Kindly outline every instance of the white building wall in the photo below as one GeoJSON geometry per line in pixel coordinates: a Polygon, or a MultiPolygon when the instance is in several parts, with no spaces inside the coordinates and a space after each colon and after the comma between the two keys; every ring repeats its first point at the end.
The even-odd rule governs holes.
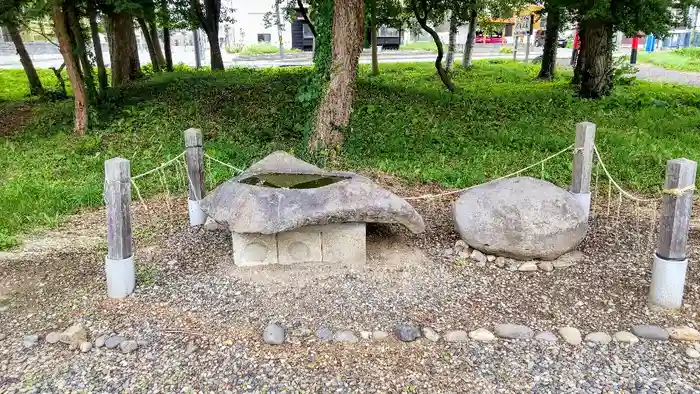
{"type": "MultiPolygon", "coordinates": [[[[231,44],[248,45],[258,43],[258,34],[268,34],[270,38],[270,44],[274,45],[278,45],[278,33],[273,15],[271,27],[266,28],[263,20],[266,13],[270,12],[274,12],[274,0],[227,0],[229,7],[235,9],[234,16],[235,22],[232,24],[226,24],[228,27],[228,39],[231,44]]],[[[286,17],[284,10],[280,10],[280,12],[284,28],[282,35],[285,48],[291,48],[292,43],[291,36],[291,23],[286,17]]],[[[222,28],[222,32],[226,34],[226,29],[222,28]]]]}

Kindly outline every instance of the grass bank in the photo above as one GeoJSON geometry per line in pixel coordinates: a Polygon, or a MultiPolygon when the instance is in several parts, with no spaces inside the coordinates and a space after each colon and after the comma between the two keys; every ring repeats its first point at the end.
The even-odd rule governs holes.
{"type": "Polygon", "coordinates": [[[675,50],[655,52],[649,53],[643,52],[639,54],[639,61],[641,62],[653,64],[664,68],[685,71],[700,72],[700,48],[684,48],[675,50]]]}
{"type": "MultiPolygon", "coordinates": [[[[572,94],[566,74],[551,82],[535,82],[536,66],[478,61],[470,72],[457,68],[453,79],[460,89],[455,95],[445,91],[430,64],[381,65],[381,74],[373,78],[363,66],[358,81],[358,94],[340,165],[347,169],[377,169],[417,182],[432,182],[451,187],[462,187],[479,183],[518,170],[573,143],[575,123],[586,120],[598,123],[597,143],[611,172],[627,187],[643,192],[659,190],[667,159],[679,157],[700,158],[700,93],[694,88],[639,82],[634,86],[618,86],[613,95],[599,101],[581,100],[572,94]]],[[[71,134],[73,107],[69,101],[33,105],[30,118],[3,132],[0,154],[0,246],[13,244],[13,236],[34,227],[51,225],[79,208],[102,205],[103,161],[116,155],[132,160],[132,174],[143,173],[183,151],[182,131],[192,126],[203,129],[207,153],[242,168],[279,148],[304,157],[304,141],[313,109],[297,97],[309,68],[271,68],[267,69],[234,69],[223,72],[183,72],[160,74],[126,88],[112,91],[104,105],[90,113],[91,131],[82,139],[71,134]]],[[[563,185],[570,181],[570,155],[564,155],[529,173],[563,185]]],[[[144,194],[163,190],[159,177],[150,177],[138,183],[144,194]]],[[[229,178],[231,172],[216,166],[210,175],[218,181],[229,178]]],[[[18,100],[22,95],[11,91],[3,100],[18,100]]],[[[171,189],[178,182],[174,173],[169,178],[171,189]]]]}

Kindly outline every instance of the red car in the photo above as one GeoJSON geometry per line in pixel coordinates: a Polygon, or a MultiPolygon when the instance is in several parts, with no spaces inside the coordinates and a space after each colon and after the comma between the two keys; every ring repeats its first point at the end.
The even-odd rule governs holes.
{"type": "Polygon", "coordinates": [[[484,37],[483,33],[479,32],[476,33],[475,43],[496,44],[502,44],[506,43],[506,39],[501,36],[501,34],[492,34],[488,36],[484,37]]]}

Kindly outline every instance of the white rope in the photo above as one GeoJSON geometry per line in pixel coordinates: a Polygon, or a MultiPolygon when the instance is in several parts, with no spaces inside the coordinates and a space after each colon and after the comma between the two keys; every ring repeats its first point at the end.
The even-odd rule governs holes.
{"type": "MultiPolygon", "coordinates": [[[[572,149],[574,145],[574,143],[566,148],[539,161],[535,163],[524,168],[501,177],[492,180],[486,183],[498,181],[507,178],[521,174],[523,172],[535,167],[548,161],[572,149]]],[[[413,197],[403,197],[403,199],[408,200],[413,200],[433,198],[438,197],[460,193],[470,189],[478,185],[474,185],[469,187],[457,190],[436,194],[430,194],[413,197]]]]}
{"type": "Polygon", "coordinates": [[[594,145],[594,151],[599,162],[604,172],[608,178],[610,182],[618,191],[620,193],[626,197],[634,201],[643,202],[651,202],[656,201],[660,198],[645,199],[635,196],[621,188],[617,182],[614,179],[607,169],[599,153],[596,145],[594,145]]]}
{"type": "Polygon", "coordinates": [[[131,177],[132,181],[153,173],[158,171],[172,164],[176,161],[181,157],[185,155],[186,151],[183,151],[172,159],[168,161],[163,163],[159,166],[153,169],[138,175],[134,176],[131,177]]]}
{"type": "Polygon", "coordinates": [[[205,152],[203,156],[219,164],[223,165],[232,169],[241,173],[245,171],[241,169],[227,163],[221,161],[209,155],[205,152]]]}

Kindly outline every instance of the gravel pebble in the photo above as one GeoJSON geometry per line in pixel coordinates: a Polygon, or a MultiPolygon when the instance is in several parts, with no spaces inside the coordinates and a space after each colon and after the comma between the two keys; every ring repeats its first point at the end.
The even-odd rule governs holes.
{"type": "Polygon", "coordinates": [[[132,352],[138,349],[138,345],[137,341],[133,340],[126,340],[122,342],[121,342],[119,346],[122,353],[127,354],[132,352]]]}
{"type": "Polygon", "coordinates": [[[700,332],[693,328],[686,326],[679,326],[677,327],[671,327],[667,329],[668,332],[671,339],[677,340],[690,341],[700,341],[700,332]]]}
{"type": "Polygon", "coordinates": [[[615,341],[625,343],[634,344],[639,342],[639,338],[630,332],[626,331],[619,331],[614,334],[614,337],[615,341]]]}
{"type": "Polygon", "coordinates": [[[263,330],[263,339],[266,343],[275,345],[279,345],[283,343],[285,339],[285,332],[283,328],[279,325],[275,323],[271,323],[263,330]]]}
{"type": "Polygon", "coordinates": [[[559,328],[559,334],[563,337],[564,341],[571,345],[577,346],[582,343],[582,338],[581,334],[579,330],[573,327],[566,326],[559,328]]]}
{"type": "Polygon", "coordinates": [[[518,271],[525,272],[532,272],[537,271],[538,267],[536,262],[532,261],[528,261],[523,263],[518,266],[518,271]]]}
{"type": "Polygon", "coordinates": [[[316,332],[316,336],[319,340],[324,341],[330,341],[332,340],[334,335],[333,331],[332,331],[326,327],[320,327],[316,332]]]}
{"type": "Polygon", "coordinates": [[[495,260],[495,265],[499,268],[504,268],[506,264],[506,258],[501,256],[498,256],[495,260]]]}
{"type": "Polygon", "coordinates": [[[23,338],[23,346],[26,348],[30,348],[36,346],[39,340],[39,335],[35,334],[31,335],[28,335],[23,338]]]}
{"type": "Polygon", "coordinates": [[[381,341],[385,340],[389,337],[389,333],[385,331],[377,330],[372,333],[372,339],[374,340],[381,341]]]}
{"type": "Polygon", "coordinates": [[[422,335],[427,339],[433,342],[436,342],[440,340],[440,336],[436,331],[429,327],[422,327],[421,332],[422,330],[422,335]]]}
{"type": "Polygon", "coordinates": [[[608,344],[612,341],[612,337],[608,334],[604,332],[594,332],[590,333],[585,336],[585,341],[603,345],[608,344]]]}
{"type": "Polygon", "coordinates": [[[8,336],[4,333],[0,333],[0,341],[2,341],[6,339],[7,337],[8,336]]]}
{"type": "Polygon", "coordinates": [[[685,354],[689,357],[695,359],[700,358],[700,352],[694,348],[688,347],[687,349],[686,347],[685,354]]]}
{"type": "Polygon", "coordinates": [[[475,341],[486,342],[496,341],[496,336],[488,330],[484,328],[479,328],[475,330],[474,330],[469,333],[469,337],[475,341]]]}
{"type": "Polygon", "coordinates": [[[487,262],[487,258],[481,251],[474,249],[470,255],[470,259],[476,262],[481,264],[485,264],[487,262]]]}
{"type": "Polygon", "coordinates": [[[397,338],[401,341],[406,342],[410,342],[420,338],[421,334],[419,329],[412,325],[404,323],[396,325],[394,332],[397,338]]]}
{"type": "Polygon", "coordinates": [[[61,333],[59,332],[51,332],[45,336],[45,341],[50,344],[54,344],[60,341],[61,333]]]}
{"type": "Polygon", "coordinates": [[[670,334],[664,328],[654,325],[633,325],[632,328],[632,333],[641,338],[664,341],[668,340],[670,334]]]}
{"type": "Polygon", "coordinates": [[[81,352],[84,353],[85,353],[91,350],[93,345],[91,342],[85,341],[87,342],[82,342],[79,347],[81,352]]]}
{"type": "Polygon", "coordinates": [[[469,336],[469,335],[466,331],[460,330],[456,330],[452,331],[448,331],[444,336],[444,340],[447,342],[454,343],[464,343],[468,342],[469,336]]]}
{"type": "Polygon", "coordinates": [[[360,337],[364,340],[368,340],[372,338],[372,333],[369,331],[360,331],[360,337]]]}
{"type": "Polygon", "coordinates": [[[123,336],[111,336],[105,340],[104,344],[107,349],[113,349],[120,345],[125,339],[125,337],[123,336]]]}
{"type": "Polygon", "coordinates": [[[548,261],[543,261],[539,263],[538,264],[538,268],[543,271],[548,272],[550,272],[554,270],[554,266],[553,266],[552,262],[548,261]]]}
{"type": "Polygon", "coordinates": [[[100,348],[104,346],[105,346],[105,342],[107,338],[107,336],[106,335],[102,335],[95,339],[95,341],[94,345],[96,348],[100,348]]]}
{"type": "Polygon", "coordinates": [[[339,342],[353,343],[357,343],[359,340],[352,331],[346,331],[348,330],[343,331],[340,331],[334,334],[334,341],[339,342]]]}
{"type": "Polygon", "coordinates": [[[528,327],[523,325],[513,324],[498,324],[494,329],[496,336],[509,339],[531,339],[534,335],[533,330],[528,327]]]}

